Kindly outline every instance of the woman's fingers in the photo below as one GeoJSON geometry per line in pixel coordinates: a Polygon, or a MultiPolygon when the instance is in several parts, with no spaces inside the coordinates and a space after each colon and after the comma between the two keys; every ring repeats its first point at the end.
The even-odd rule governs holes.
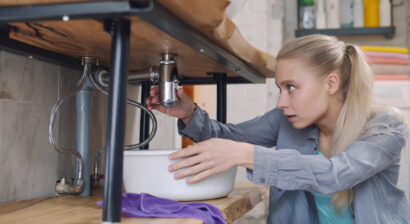
{"type": "Polygon", "coordinates": [[[161,107],[163,107],[159,104],[152,104],[148,105],[147,103],[147,108],[150,110],[156,109],[155,110],[161,111],[161,107]]]}
{"type": "Polygon", "coordinates": [[[178,98],[182,98],[184,96],[184,92],[183,88],[179,88],[178,90],[177,88],[177,94],[178,98]]]}
{"type": "Polygon", "coordinates": [[[177,151],[173,153],[169,154],[168,158],[171,160],[179,159],[182,158],[191,156],[199,153],[199,150],[200,144],[195,144],[197,145],[192,145],[185,148],[177,151]]]}
{"type": "Polygon", "coordinates": [[[150,95],[153,96],[159,95],[159,86],[158,85],[153,87],[150,89],[150,95]]]}
{"type": "Polygon", "coordinates": [[[186,182],[187,184],[191,184],[196,183],[200,181],[209,177],[218,173],[215,168],[211,169],[207,169],[194,176],[187,179],[186,182]]]}
{"type": "MultiPolygon", "coordinates": [[[[195,175],[197,176],[201,174],[202,175],[198,177],[200,178],[194,178],[195,179],[193,180],[199,181],[209,176],[203,176],[205,175],[200,173],[204,173],[207,174],[209,169],[210,170],[211,170],[215,167],[208,163],[199,163],[199,164],[192,166],[186,169],[174,174],[174,178],[178,179],[183,178],[189,176],[195,175]]],[[[191,179],[194,177],[192,177],[188,178],[191,179]]]]}
{"type": "Polygon", "coordinates": [[[169,171],[175,171],[184,168],[192,166],[197,164],[201,162],[200,157],[197,155],[182,160],[178,162],[174,163],[168,167],[169,171]]]}

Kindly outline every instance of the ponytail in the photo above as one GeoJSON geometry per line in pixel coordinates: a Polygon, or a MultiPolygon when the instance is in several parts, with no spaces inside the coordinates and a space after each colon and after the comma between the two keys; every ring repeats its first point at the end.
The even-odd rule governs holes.
{"type": "MultiPolygon", "coordinates": [[[[345,49],[343,61],[340,67],[340,74],[344,79],[342,77],[342,89],[345,94],[345,101],[338,118],[332,139],[331,148],[331,155],[333,156],[340,152],[345,151],[348,146],[359,139],[362,135],[371,112],[371,105],[373,81],[372,72],[369,66],[365,60],[364,55],[360,48],[355,45],[348,44],[345,49]]],[[[331,200],[336,209],[339,211],[349,205],[353,202],[353,190],[351,189],[345,191],[333,194],[331,200]]]]}

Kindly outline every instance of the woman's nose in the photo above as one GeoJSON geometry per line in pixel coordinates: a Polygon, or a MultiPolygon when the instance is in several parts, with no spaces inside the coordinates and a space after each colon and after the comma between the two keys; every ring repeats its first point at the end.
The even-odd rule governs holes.
{"type": "Polygon", "coordinates": [[[276,108],[282,109],[286,108],[288,106],[287,101],[285,94],[280,94],[279,97],[278,101],[276,106],[278,107],[276,108]]]}

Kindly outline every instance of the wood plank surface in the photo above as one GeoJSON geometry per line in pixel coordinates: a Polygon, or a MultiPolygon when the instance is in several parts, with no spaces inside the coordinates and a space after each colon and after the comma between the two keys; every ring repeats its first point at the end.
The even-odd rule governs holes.
{"type": "MultiPolygon", "coordinates": [[[[58,224],[67,223],[101,223],[102,217],[102,209],[97,205],[97,201],[102,200],[102,187],[93,192],[93,195],[88,197],[70,196],[60,196],[43,198],[4,204],[0,204],[0,223],[28,223],[32,224],[49,223],[54,223],[58,224]]],[[[268,189],[264,187],[254,185],[248,182],[237,182],[233,191],[226,197],[218,199],[202,201],[201,202],[209,203],[219,208],[223,214],[228,224],[245,214],[257,204],[268,196],[268,189]]],[[[138,218],[122,217],[121,222],[126,223],[151,224],[199,224],[204,222],[196,219],[166,218],[138,218]]]]}
{"type": "Polygon", "coordinates": [[[41,4],[60,3],[77,2],[96,1],[104,1],[102,0],[4,0],[0,1],[0,6],[10,6],[29,5],[37,5],[41,4]]]}
{"type": "Polygon", "coordinates": [[[231,1],[232,0],[198,0],[194,1],[190,0],[157,0],[163,5],[176,15],[207,36],[232,53],[246,62],[252,67],[267,77],[273,77],[276,59],[270,54],[256,48],[252,45],[244,38],[235,24],[227,16],[225,12],[231,1]]]}
{"type": "MultiPolygon", "coordinates": [[[[257,49],[244,39],[235,25],[224,13],[231,0],[157,0],[176,15],[213,40],[218,44],[241,59],[266,77],[273,77],[274,73],[275,57],[257,49]]],[[[94,20],[71,20],[67,22],[56,21],[21,23],[11,23],[14,28],[10,35],[11,38],[31,45],[77,58],[88,55],[97,56],[102,65],[109,66],[110,60],[110,50],[111,38],[109,34],[103,31],[101,22],[94,20]]],[[[211,72],[220,72],[227,73],[229,77],[240,77],[237,73],[227,69],[198,51],[173,38],[164,32],[136,17],[131,17],[132,22],[131,33],[131,44],[129,66],[129,71],[144,69],[159,63],[161,53],[174,53],[178,54],[177,60],[179,73],[184,77],[209,78],[206,73],[211,72]]],[[[86,0],[4,0],[0,2],[0,6],[21,5],[29,5],[49,3],[76,2],[86,0]]]]}
{"type": "MultiPolygon", "coordinates": [[[[11,33],[11,38],[42,48],[77,58],[84,56],[97,56],[101,65],[110,66],[110,56],[111,36],[106,32],[102,31],[103,27],[101,22],[94,20],[74,20],[67,22],[63,27],[60,21],[56,21],[36,23],[16,23],[10,24],[16,27],[16,31],[11,33]]],[[[178,55],[176,59],[179,75],[182,77],[209,77],[206,72],[226,72],[231,77],[238,77],[238,75],[213,61],[206,56],[180,42],[149,24],[136,18],[132,20],[131,29],[129,68],[130,71],[146,69],[154,65],[159,65],[161,58],[161,53],[174,53],[178,55]]]]}

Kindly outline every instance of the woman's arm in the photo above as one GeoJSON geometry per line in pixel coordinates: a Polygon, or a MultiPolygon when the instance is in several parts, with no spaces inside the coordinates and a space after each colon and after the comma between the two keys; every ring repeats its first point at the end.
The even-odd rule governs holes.
{"type": "Polygon", "coordinates": [[[405,144],[407,129],[406,125],[402,122],[397,122],[398,119],[390,119],[389,116],[383,116],[377,121],[381,124],[379,130],[362,138],[348,147],[345,152],[339,153],[328,160],[324,156],[308,155],[303,155],[293,149],[276,151],[268,150],[263,147],[255,146],[255,151],[254,155],[255,161],[253,172],[253,183],[260,184],[272,185],[285,190],[305,190],[318,193],[326,194],[330,194],[342,191],[351,188],[390,166],[394,162],[400,159],[401,150],[405,144]],[[397,121],[390,124],[385,122],[390,120],[390,121],[397,121]]]}
{"type": "Polygon", "coordinates": [[[345,151],[334,156],[329,160],[322,156],[314,155],[304,155],[293,149],[274,150],[261,146],[221,139],[210,139],[170,155],[171,160],[191,156],[191,157],[171,165],[170,170],[174,171],[186,167],[188,168],[175,174],[177,178],[193,175],[190,179],[191,183],[199,181],[207,177],[224,171],[235,165],[244,166],[254,170],[248,173],[255,184],[268,185],[274,186],[284,190],[303,190],[325,194],[331,194],[348,189],[382,171],[400,158],[401,149],[405,145],[406,127],[403,122],[386,123],[386,119],[382,118],[380,124],[380,130],[366,136],[350,145],[345,151]],[[253,158],[253,163],[248,160],[253,158]]]}
{"type": "Polygon", "coordinates": [[[191,138],[195,142],[199,142],[214,138],[220,138],[260,145],[267,147],[275,146],[279,131],[281,117],[283,116],[281,110],[275,109],[253,119],[239,124],[224,124],[209,118],[209,116],[207,112],[198,107],[197,107],[192,118],[186,126],[180,119],[178,125],[179,133],[184,136],[191,138]]]}
{"type": "Polygon", "coordinates": [[[192,175],[196,175],[187,179],[187,183],[194,183],[202,180],[208,177],[225,171],[235,166],[242,166],[253,170],[254,154],[254,146],[248,143],[216,138],[213,138],[206,141],[204,141],[173,153],[169,155],[170,159],[186,158],[169,166],[169,171],[175,171],[183,168],[187,168],[174,174],[174,177],[177,179],[192,175]]]}
{"type": "Polygon", "coordinates": [[[166,108],[159,103],[160,101],[159,87],[155,86],[150,91],[151,96],[146,101],[147,108],[151,110],[154,109],[174,117],[179,118],[178,123],[179,132],[180,134],[190,138],[196,142],[204,141],[213,138],[221,138],[261,145],[268,147],[276,146],[276,140],[278,135],[281,117],[283,116],[281,110],[275,110],[268,112],[262,116],[258,117],[246,122],[237,125],[229,124],[223,124],[217,121],[210,119],[207,113],[196,106],[190,98],[184,94],[183,89],[178,89],[176,93],[179,99],[177,105],[171,108],[166,108]]]}

